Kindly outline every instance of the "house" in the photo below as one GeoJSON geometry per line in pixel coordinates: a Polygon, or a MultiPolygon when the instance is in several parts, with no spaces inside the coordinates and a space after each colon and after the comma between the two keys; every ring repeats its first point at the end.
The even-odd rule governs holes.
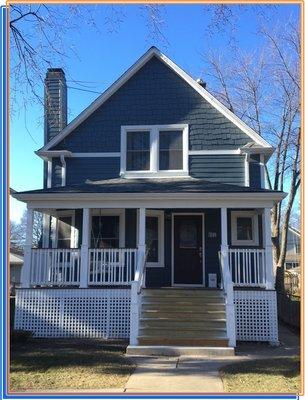
{"type": "Polygon", "coordinates": [[[288,227],[287,240],[287,250],[285,260],[285,265],[284,263],[285,270],[292,270],[299,269],[300,265],[300,231],[295,228],[291,226],[288,227]]]}
{"type": "Polygon", "coordinates": [[[10,251],[9,257],[10,271],[9,275],[10,277],[10,286],[12,294],[14,292],[16,287],[20,287],[21,281],[21,272],[23,264],[23,251],[18,248],[14,247],[11,246],[10,251]]]}
{"type": "Polygon", "coordinates": [[[270,211],[274,204],[285,197],[285,193],[264,189],[264,166],[274,151],[272,146],[211,95],[201,83],[196,81],[156,48],[152,47],[94,102],[67,125],[67,90],[64,72],[60,69],[48,69],[45,83],[45,145],[35,153],[44,160],[44,188],[13,194],[17,199],[27,203],[27,232],[22,288],[17,291],[15,328],[33,331],[37,337],[78,337],[123,338],[130,340],[128,353],[175,354],[222,351],[231,355],[237,340],[278,342],[276,294],[272,264],[270,211]],[[42,248],[32,248],[32,223],[34,210],[44,213],[44,238],[42,248]]]}

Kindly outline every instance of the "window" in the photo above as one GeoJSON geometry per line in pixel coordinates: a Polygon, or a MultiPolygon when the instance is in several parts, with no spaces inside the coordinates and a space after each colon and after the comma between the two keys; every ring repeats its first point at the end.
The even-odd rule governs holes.
{"type": "Polygon", "coordinates": [[[92,216],[91,239],[91,248],[119,248],[119,216],[108,216],[102,215],[104,216],[92,216]]]}
{"type": "Polygon", "coordinates": [[[182,124],[174,124],[176,125],[130,126],[125,126],[121,127],[121,176],[132,177],[176,176],[188,176],[188,125],[182,124]]]}
{"type": "Polygon", "coordinates": [[[72,223],[72,219],[71,215],[66,217],[59,217],[58,220],[58,229],[57,244],[57,248],[66,249],[71,247],[71,239],[72,223]]]}
{"type": "Polygon", "coordinates": [[[159,131],[159,170],[179,170],[183,169],[183,140],[182,142],[183,135],[183,131],[159,131]]]}
{"type": "Polygon", "coordinates": [[[258,221],[258,215],[253,212],[249,211],[231,211],[231,241],[234,246],[238,245],[245,246],[259,246],[258,221]]]}
{"type": "Polygon", "coordinates": [[[150,132],[136,131],[138,132],[127,132],[127,163],[126,167],[127,171],[141,171],[150,169],[150,132]]]}
{"type": "Polygon", "coordinates": [[[78,230],[75,225],[75,214],[74,210],[60,210],[57,214],[52,216],[51,221],[51,235],[50,239],[51,239],[52,248],[60,248],[64,249],[71,248],[78,248],[78,238],[79,234],[78,230]]]}
{"type": "Polygon", "coordinates": [[[147,257],[146,261],[148,267],[164,267],[164,212],[155,210],[147,210],[146,215],[146,237],[147,257]]]}

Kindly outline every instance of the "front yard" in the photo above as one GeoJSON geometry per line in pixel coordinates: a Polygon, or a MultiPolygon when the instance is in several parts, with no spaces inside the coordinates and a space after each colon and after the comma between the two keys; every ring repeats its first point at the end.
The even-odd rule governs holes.
{"type": "Polygon", "coordinates": [[[225,392],[230,392],[237,393],[241,392],[256,393],[280,393],[299,393],[301,384],[300,377],[300,357],[294,356],[290,357],[281,357],[241,362],[223,367],[220,371],[224,386],[225,392]]]}
{"type": "Polygon", "coordinates": [[[82,389],[91,389],[122,388],[135,368],[124,355],[126,347],[125,343],[117,343],[109,344],[101,341],[64,339],[33,339],[25,344],[13,345],[11,349],[10,390],[18,392],[24,391],[69,389],[73,390],[82,389]]]}

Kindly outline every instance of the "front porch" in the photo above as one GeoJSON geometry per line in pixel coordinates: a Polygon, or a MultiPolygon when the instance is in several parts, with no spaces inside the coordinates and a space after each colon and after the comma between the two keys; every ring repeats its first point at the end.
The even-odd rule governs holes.
{"type": "Polygon", "coordinates": [[[206,208],[196,209],[102,209],[44,210],[44,230],[40,248],[32,248],[32,231],[33,209],[28,209],[28,233],[22,281],[22,288],[55,288],[62,287],[66,288],[127,287],[134,281],[138,272],[143,271],[142,283],[143,287],[162,287],[179,286],[186,287],[223,288],[222,265],[225,265],[224,272],[228,269],[234,287],[273,289],[274,283],[272,267],[270,224],[270,210],[265,208],[251,209],[222,208],[217,209],[206,208]],[[244,242],[252,244],[242,245],[241,235],[246,235],[244,242]]]}

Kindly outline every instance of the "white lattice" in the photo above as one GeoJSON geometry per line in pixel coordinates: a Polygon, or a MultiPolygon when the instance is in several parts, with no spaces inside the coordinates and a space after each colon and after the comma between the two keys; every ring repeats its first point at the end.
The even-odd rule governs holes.
{"type": "Polygon", "coordinates": [[[19,329],[32,331],[36,337],[73,337],[115,339],[122,339],[129,338],[130,322],[130,289],[18,289],[16,295],[15,329],[19,329]]]}
{"type": "Polygon", "coordinates": [[[234,293],[234,298],[236,321],[236,339],[242,341],[261,341],[278,342],[277,306],[276,291],[256,290],[236,290],[234,293]]]}

